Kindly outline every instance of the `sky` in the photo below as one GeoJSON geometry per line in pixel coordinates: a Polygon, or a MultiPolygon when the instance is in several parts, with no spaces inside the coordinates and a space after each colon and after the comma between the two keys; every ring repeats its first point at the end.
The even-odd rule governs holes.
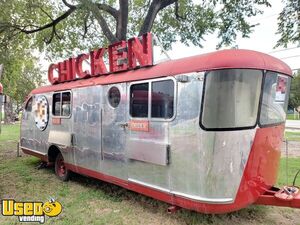
{"type": "MultiPolygon", "coordinates": [[[[280,59],[289,65],[293,69],[300,69],[300,46],[297,49],[297,45],[289,45],[287,49],[281,47],[274,49],[275,44],[279,38],[279,35],[276,35],[277,27],[277,18],[283,7],[281,0],[270,0],[272,7],[265,9],[263,14],[249,19],[250,22],[254,24],[259,23],[259,25],[254,28],[254,32],[250,33],[250,38],[244,38],[238,37],[235,44],[233,46],[237,45],[239,49],[247,49],[254,50],[266,53],[276,57],[280,59]]],[[[177,43],[173,45],[173,49],[167,53],[174,59],[185,57],[209,52],[216,51],[216,47],[219,41],[217,38],[217,34],[212,34],[205,37],[206,41],[203,44],[204,48],[196,47],[187,47],[181,43],[177,43]]]]}

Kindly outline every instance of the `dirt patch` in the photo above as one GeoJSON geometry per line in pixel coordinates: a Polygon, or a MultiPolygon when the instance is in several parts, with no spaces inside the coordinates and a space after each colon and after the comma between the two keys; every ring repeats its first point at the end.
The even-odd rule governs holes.
{"type": "MultiPolygon", "coordinates": [[[[13,158],[17,156],[17,150],[18,142],[14,141],[7,141],[5,142],[0,144],[0,160],[5,160],[13,158]]],[[[21,153],[21,150],[20,151],[21,153]]]]}

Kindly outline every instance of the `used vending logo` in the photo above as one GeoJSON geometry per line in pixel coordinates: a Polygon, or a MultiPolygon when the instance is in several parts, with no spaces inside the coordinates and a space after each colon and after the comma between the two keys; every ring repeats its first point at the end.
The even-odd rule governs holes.
{"type": "Polygon", "coordinates": [[[52,197],[50,200],[44,203],[42,202],[17,202],[14,200],[8,199],[2,200],[1,204],[2,206],[1,212],[3,216],[17,216],[19,220],[19,222],[37,222],[41,223],[41,224],[45,222],[45,216],[51,217],[55,217],[59,215],[61,213],[62,209],[62,204],[57,201],[55,201],[52,197]]]}

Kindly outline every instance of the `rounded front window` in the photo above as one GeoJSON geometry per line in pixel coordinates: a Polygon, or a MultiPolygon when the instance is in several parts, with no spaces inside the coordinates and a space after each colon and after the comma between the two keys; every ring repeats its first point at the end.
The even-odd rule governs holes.
{"type": "Polygon", "coordinates": [[[284,75],[268,71],[264,76],[264,81],[262,82],[264,73],[260,70],[248,69],[227,69],[225,70],[219,70],[211,71],[206,74],[204,88],[202,103],[202,110],[200,124],[203,129],[210,130],[243,129],[251,128],[256,126],[258,113],[260,110],[259,123],[260,126],[279,124],[285,122],[285,112],[287,107],[290,82],[290,78],[284,75]]]}
{"type": "Polygon", "coordinates": [[[203,98],[201,124],[205,129],[210,130],[231,129],[252,127],[256,125],[262,80],[263,74],[261,70],[239,69],[229,69],[225,70],[219,70],[208,72],[205,78],[205,89],[203,98]]]}

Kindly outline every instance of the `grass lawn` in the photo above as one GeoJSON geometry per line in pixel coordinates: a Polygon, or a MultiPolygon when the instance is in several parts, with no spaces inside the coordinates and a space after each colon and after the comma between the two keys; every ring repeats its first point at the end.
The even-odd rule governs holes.
{"type": "Polygon", "coordinates": [[[14,124],[16,125],[1,125],[0,143],[4,142],[5,141],[15,141],[19,139],[20,131],[20,125],[18,124],[14,124]]]}
{"type": "MultiPolygon", "coordinates": [[[[50,168],[38,170],[36,168],[39,164],[39,159],[30,156],[16,157],[16,146],[19,133],[19,129],[17,125],[3,127],[3,132],[0,136],[0,199],[7,198],[13,198],[19,201],[27,201],[32,200],[43,201],[47,201],[50,196],[55,198],[63,204],[63,211],[57,218],[46,218],[46,224],[70,225],[93,224],[159,224],[271,224],[299,224],[300,220],[299,210],[286,208],[257,206],[254,205],[236,212],[223,215],[206,215],[182,209],[173,214],[167,214],[166,211],[168,205],[164,203],[107,183],[78,175],[74,176],[69,182],[62,182],[55,177],[53,170],[50,168]]],[[[290,158],[288,162],[289,164],[289,181],[291,182],[296,171],[300,167],[299,158],[290,158]]],[[[4,217],[0,215],[0,225],[20,224],[16,217],[4,217]]],[[[279,185],[285,184],[285,159],[282,159],[280,164],[279,185]]],[[[300,177],[297,182],[300,187],[300,177]]]]}
{"type": "Polygon", "coordinates": [[[289,120],[300,120],[300,116],[299,119],[296,115],[294,118],[294,114],[287,114],[287,115],[286,119],[289,120]]]}
{"type": "Polygon", "coordinates": [[[289,141],[299,141],[300,143],[300,132],[296,131],[297,132],[287,131],[285,133],[285,138],[289,141]]]}

